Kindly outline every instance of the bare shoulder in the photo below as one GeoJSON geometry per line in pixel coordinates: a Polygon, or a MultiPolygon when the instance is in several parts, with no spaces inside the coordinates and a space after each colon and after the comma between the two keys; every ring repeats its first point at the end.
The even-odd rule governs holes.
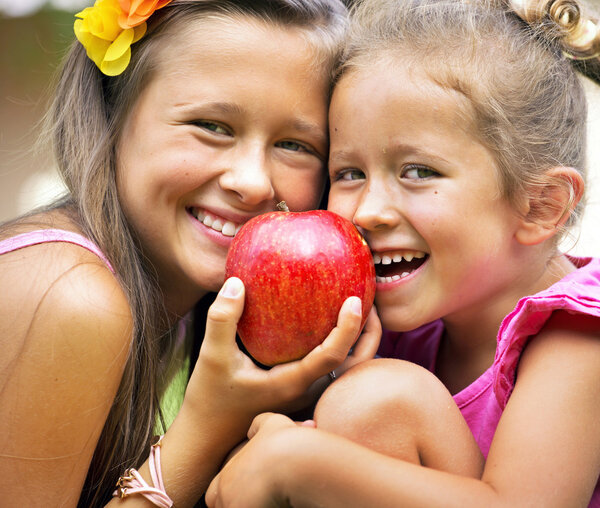
{"type": "Polygon", "coordinates": [[[0,256],[0,345],[4,353],[0,358],[0,489],[16,502],[27,505],[44,498],[50,505],[69,505],[76,501],[99,436],[119,386],[132,341],[132,317],[126,296],[114,275],[96,255],[76,245],[58,242],[29,247],[0,256]],[[35,478],[36,488],[22,479],[35,478]]]}
{"type": "MultiPolygon", "coordinates": [[[[80,246],[62,242],[52,242],[29,247],[0,256],[0,334],[0,344],[4,353],[0,360],[0,382],[4,382],[17,372],[28,372],[29,368],[34,369],[29,373],[58,369],[63,377],[87,376],[105,368],[110,364],[124,364],[131,343],[133,322],[127,298],[117,279],[100,258],[80,246]]],[[[97,377],[99,383],[105,375],[97,377]]]]}
{"type": "Polygon", "coordinates": [[[46,336],[59,327],[61,331],[56,338],[65,341],[71,336],[86,334],[90,340],[94,335],[103,337],[108,344],[115,333],[131,327],[130,308],[124,292],[115,276],[98,256],[80,246],[64,242],[50,242],[21,249],[0,256],[0,303],[3,311],[0,315],[0,343],[10,350],[12,345],[18,345],[26,336],[29,341],[35,338],[38,328],[43,327],[46,336]]]}
{"type": "Polygon", "coordinates": [[[578,372],[588,364],[591,368],[591,375],[600,374],[600,369],[594,368],[600,358],[600,318],[592,315],[572,315],[565,311],[555,311],[548,320],[540,332],[528,345],[525,350],[519,367],[520,371],[530,368],[539,361],[547,357],[547,361],[566,362],[568,358],[577,359],[578,372]]]}
{"type": "Polygon", "coordinates": [[[511,492],[516,503],[528,501],[533,505],[548,506],[587,505],[597,481],[600,461],[600,434],[596,431],[600,417],[600,317],[570,315],[563,311],[556,311],[550,318],[544,327],[528,344],[522,354],[518,369],[514,391],[501,418],[489,452],[484,478],[490,480],[499,491],[511,492]],[[577,476],[565,475],[563,471],[578,471],[577,476]]]}

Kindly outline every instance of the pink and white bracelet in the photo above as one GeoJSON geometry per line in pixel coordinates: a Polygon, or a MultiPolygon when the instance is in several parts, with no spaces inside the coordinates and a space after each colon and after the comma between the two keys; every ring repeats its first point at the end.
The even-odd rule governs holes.
{"type": "Polygon", "coordinates": [[[149,458],[149,465],[151,478],[154,486],[152,487],[146,482],[136,469],[132,468],[128,469],[119,479],[117,483],[117,489],[113,493],[113,497],[117,497],[124,498],[130,495],[141,494],[156,506],[163,508],[172,508],[173,502],[167,494],[163,483],[160,460],[160,447],[163,436],[161,436],[156,444],[151,446],[149,458]]]}

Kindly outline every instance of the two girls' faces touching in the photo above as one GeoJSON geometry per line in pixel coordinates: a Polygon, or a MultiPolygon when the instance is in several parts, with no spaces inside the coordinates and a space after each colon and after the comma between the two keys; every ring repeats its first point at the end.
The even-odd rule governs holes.
{"type": "MultiPolygon", "coordinates": [[[[228,19],[199,21],[160,51],[157,70],[130,113],[119,141],[117,179],[122,205],[158,275],[170,312],[184,314],[205,292],[218,290],[223,281],[225,256],[236,230],[253,216],[273,210],[277,202],[284,199],[292,210],[307,210],[318,206],[323,189],[328,146],[327,113],[328,76],[317,69],[315,50],[301,32],[255,20],[228,19]],[[176,50],[181,44],[188,49],[182,55],[176,50]]],[[[521,271],[506,261],[520,254],[515,234],[520,219],[500,192],[492,154],[476,138],[473,125],[464,120],[470,106],[465,98],[434,83],[423,71],[408,78],[399,66],[380,65],[365,72],[355,69],[344,75],[335,88],[330,111],[331,152],[329,162],[331,185],[329,208],[354,222],[363,232],[378,261],[377,305],[385,327],[405,331],[443,316],[460,324],[477,321],[480,307],[504,297],[510,299],[520,285],[521,271]]]]}
{"type": "Polygon", "coordinates": [[[328,76],[316,66],[315,50],[301,31],[249,19],[227,18],[195,22],[193,28],[177,35],[160,53],[157,72],[139,98],[126,123],[119,142],[117,180],[123,208],[138,235],[143,248],[153,262],[170,311],[184,314],[206,291],[216,291],[223,284],[225,256],[236,230],[253,216],[274,210],[277,202],[284,199],[293,211],[316,208],[321,198],[326,177],[328,76]],[[188,48],[183,54],[178,51],[180,47],[188,48]]]}

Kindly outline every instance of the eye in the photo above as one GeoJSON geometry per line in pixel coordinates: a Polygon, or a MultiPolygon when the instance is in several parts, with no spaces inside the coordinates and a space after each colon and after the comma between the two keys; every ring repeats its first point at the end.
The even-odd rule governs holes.
{"type": "Polygon", "coordinates": [[[310,150],[305,146],[304,145],[294,141],[283,141],[276,143],[276,147],[277,146],[286,150],[295,151],[300,151],[309,152],[310,150]]]}
{"type": "Polygon", "coordinates": [[[361,171],[357,169],[347,169],[339,171],[335,174],[333,180],[336,181],[345,181],[360,180],[365,179],[365,174],[361,171]]]}
{"type": "Polygon", "coordinates": [[[192,123],[202,129],[208,130],[217,134],[226,135],[231,135],[229,130],[221,125],[210,121],[199,120],[192,123]]]}
{"type": "Polygon", "coordinates": [[[404,169],[402,173],[402,177],[412,180],[420,180],[432,178],[439,175],[439,173],[429,167],[417,165],[407,165],[404,169]]]}

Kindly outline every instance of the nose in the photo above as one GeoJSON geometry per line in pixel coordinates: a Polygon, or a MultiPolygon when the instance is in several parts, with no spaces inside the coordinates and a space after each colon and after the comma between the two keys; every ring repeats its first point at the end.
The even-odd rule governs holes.
{"type": "Polygon", "coordinates": [[[232,152],[225,162],[225,167],[219,179],[219,184],[221,188],[234,195],[242,202],[249,205],[256,205],[266,201],[273,201],[275,195],[267,153],[260,145],[256,144],[251,146],[239,147],[232,152]]]}
{"type": "Polygon", "coordinates": [[[362,192],[356,207],[353,218],[354,224],[360,228],[369,231],[379,230],[393,227],[398,224],[399,218],[395,204],[396,196],[391,196],[388,190],[385,186],[376,184],[371,182],[362,192]]]}

